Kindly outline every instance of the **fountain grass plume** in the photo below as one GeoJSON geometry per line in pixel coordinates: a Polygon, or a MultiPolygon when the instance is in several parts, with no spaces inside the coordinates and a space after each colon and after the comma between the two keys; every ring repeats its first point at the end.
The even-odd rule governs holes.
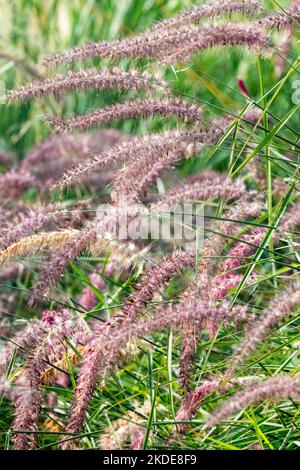
{"type": "Polygon", "coordinates": [[[256,350],[272,329],[295,311],[300,306],[300,283],[295,281],[271,300],[269,304],[255,323],[254,323],[252,328],[248,330],[246,335],[235,351],[229,362],[228,368],[225,374],[230,377],[234,374],[238,366],[242,364],[248,356],[256,350]]]}
{"type": "Polygon", "coordinates": [[[52,95],[56,97],[63,94],[74,91],[97,90],[113,89],[124,90],[137,90],[144,89],[151,93],[158,91],[165,91],[168,95],[168,90],[167,83],[160,77],[157,74],[153,76],[147,72],[142,72],[132,69],[128,71],[116,67],[111,69],[104,69],[99,71],[94,68],[86,70],[75,71],[71,71],[64,75],[59,74],[51,78],[47,78],[7,92],[5,100],[9,103],[26,101],[52,95]]]}
{"type": "Polygon", "coordinates": [[[84,46],[61,52],[45,59],[43,63],[44,67],[51,67],[65,63],[71,63],[75,61],[101,57],[113,59],[151,57],[155,56],[159,51],[174,47],[174,45],[179,44],[183,39],[184,34],[189,34],[194,24],[203,18],[211,18],[215,16],[232,14],[234,11],[253,14],[259,10],[259,3],[251,0],[238,2],[222,0],[221,2],[208,3],[195,8],[187,10],[169,20],[159,22],[149,31],[144,32],[129,38],[85,44],[84,46]]]}
{"type": "Polygon", "coordinates": [[[183,100],[177,99],[148,99],[136,98],[138,99],[128,100],[123,103],[119,103],[92,111],[84,115],[79,115],[75,117],[65,120],[58,117],[51,117],[47,118],[47,122],[52,126],[55,133],[68,132],[72,132],[76,130],[81,130],[123,119],[131,119],[144,118],[158,116],[165,118],[170,117],[176,117],[186,121],[199,121],[202,110],[199,106],[186,104],[183,100]]]}
{"type": "Polygon", "coordinates": [[[300,385],[300,379],[299,374],[295,377],[287,375],[285,376],[278,376],[250,385],[244,390],[237,393],[225,401],[225,404],[215,410],[209,417],[207,421],[206,429],[210,429],[214,427],[237,412],[253,404],[266,400],[271,400],[272,402],[276,402],[292,398],[300,401],[300,393],[299,389],[300,385]]]}

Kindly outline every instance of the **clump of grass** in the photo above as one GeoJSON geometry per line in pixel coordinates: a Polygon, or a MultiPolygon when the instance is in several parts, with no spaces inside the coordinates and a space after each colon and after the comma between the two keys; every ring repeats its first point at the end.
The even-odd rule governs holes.
{"type": "Polygon", "coordinates": [[[0,152],[5,168],[1,178],[1,239],[0,264],[13,269],[2,277],[13,288],[25,287],[15,312],[8,296],[3,297],[7,336],[1,356],[1,393],[12,402],[15,417],[10,428],[14,449],[93,447],[132,447],[217,448],[248,448],[257,443],[274,448],[295,447],[293,440],[287,444],[284,433],[291,427],[269,401],[269,416],[279,413],[277,433],[262,415],[251,408],[247,432],[243,431],[244,422],[236,418],[235,427],[216,427],[213,437],[206,431],[254,402],[283,399],[286,407],[290,396],[298,400],[292,361],[296,352],[285,358],[286,346],[297,349],[295,329],[299,302],[297,235],[298,221],[299,136],[293,122],[300,105],[283,110],[279,99],[290,76],[299,68],[296,60],[279,82],[269,81],[267,92],[262,67],[272,69],[282,51],[276,45],[276,30],[297,29],[300,11],[296,2],[285,11],[268,12],[255,1],[234,2],[226,0],[184,11],[128,38],[87,44],[49,57],[44,65],[70,64],[87,59],[107,59],[107,66],[76,70],[47,78],[31,72],[39,80],[7,92],[8,112],[13,113],[13,103],[47,97],[53,115],[46,118],[61,135],[54,135],[33,147],[18,166],[11,168],[7,164],[10,152],[0,152]],[[175,235],[166,241],[119,239],[110,227],[120,225],[125,213],[129,227],[144,209],[162,217],[165,205],[200,201],[206,205],[205,241],[191,250],[178,247],[175,235]],[[209,49],[212,58],[220,45],[225,51],[246,46],[258,65],[256,80],[250,88],[237,75],[237,57],[230,54],[233,78],[246,93],[232,92],[212,68],[213,76],[203,71],[198,62],[209,63],[201,52],[209,49]],[[173,67],[194,57],[195,64],[185,64],[189,81],[197,78],[208,89],[218,104],[196,98],[170,81],[183,73],[173,67]],[[38,440],[41,423],[54,428],[45,418],[49,408],[65,435],[58,442],[53,435],[38,440]],[[27,326],[14,335],[11,316],[24,310],[29,318],[27,326]],[[66,92],[80,93],[77,104],[64,113],[66,92]],[[91,93],[94,110],[84,114],[85,106],[80,106],[82,94],[91,93]],[[73,134],[96,126],[109,125],[116,121],[123,131],[111,128],[73,134]],[[260,353],[274,328],[279,328],[267,353],[260,353]],[[235,105],[232,113],[220,106],[221,98],[235,105]],[[108,202],[107,213],[97,213],[97,205],[108,202]],[[227,393],[246,385],[245,389],[228,400],[227,393]],[[111,426],[109,402],[117,409],[111,426]],[[23,270],[19,270],[20,259],[30,264],[23,270]],[[157,406],[154,400],[158,393],[163,406],[157,406]],[[159,414],[161,409],[170,417],[169,422],[159,414]],[[155,423],[145,420],[157,412],[155,423]],[[209,113],[221,110],[221,116],[211,117],[209,113]],[[142,400],[129,402],[135,394],[142,400]],[[167,358],[165,348],[166,332],[168,336],[167,358]],[[202,425],[200,443],[197,426],[202,425]],[[101,395],[94,393],[99,382],[101,395]],[[110,63],[116,60],[121,61],[118,67],[110,63]],[[132,422],[126,423],[126,412],[132,422]],[[90,433],[85,438],[85,425],[90,433]]]}

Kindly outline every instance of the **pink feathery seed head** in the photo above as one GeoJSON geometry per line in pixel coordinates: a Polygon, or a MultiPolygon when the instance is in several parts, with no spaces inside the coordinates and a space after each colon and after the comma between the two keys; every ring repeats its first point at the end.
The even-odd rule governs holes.
{"type": "Polygon", "coordinates": [[[198,266],[198,271],[201,276],[202,292],[205,285],[206,292],[211,288],[211,280],[216,273],[219,273],[219,265],[218,260],[224,246],[228,238],[235,236],[239,231],[242,225],[241,221],[246,221],[259,216],[261,206],[259,201],[251,201],[254,195],[246,192],[244,196],[239,200],[234,202],[226,212],[221,220],[217,220],[214,227],[214,232],[206,238],[204,246],[202,250],[202,257],[198,266]]]}
{"type": "Polygon", "coordinates": [[[221,181],[226,179],[227,175],[227,174],[217,171],[209,169],[210,170],[205,170],[200,172],[194,173],[189,174],[185,179],[184,182],[192,184],[196,182],[201,183],[208,180],[212,181],[219,178],[220,180],[221,181]]]}
{"type": "Polygon", "coordinates": [[[110,277],[114,275],[123,268],[122,268],[118,255],[111,254],[109,261],[105,266],[104,275],[110,277]]]}
{"type": "Polygon", "coordinates": [[[244,361],[262,342],[273,328],[299,307],[300,303],[300,282],[295,281],[282,292],[280,293],[272,299],[267,307],[253,324],[251,328],[247,332],[245,337],[236,350],[231,358],[227,372],[227,375],[230,376],[234,373],[239,364],[243,363],[244,361]]]}
{"type": "Polygon", "coordinates": [[[44,310],[42,313],[42,321],[47,325],[51,326],[55,323],[55,319],[57,315],[56,312],[55,312],[51,310],[44,310]]]}
{"type": "Polygon", "coordinates": [[[30,322],[27,326],[12,337],[10,342],[0,353],[0,370],[2,374],[6,374],[11,358],[15,350],[18,352],[23,352],[28,353],[36,344],[40,339],[43,334],[45,329],[45,324],[41,321],[36,322],[30,322]]]}
{"type": "Polygon", "coordinates": [[[281,77],[288,64],[289,60],[289,55],[292,44],[293,31],[292,27],[288,27],[283,30],[280,36],[275,45],[277,52],[275,58],[275,72],[277,77],[281,77]]]}
{"type": "MultiPolygon", "coordinates": [[[[182,305],[178,304],[173,312],[173,326],[175,326],[178,320],[185,316],[185,317],[189,318],[189,323],[190,325],[193,319],[197,321],[193,326],[199,330],[199,326],[202,322],[202,328],[210,324],[214,325],[219,324],[223,321],[225,324],[230,322],[237,323],[247,321],[246,307],[239,307],[234,308],[235,312],[230,311],[230,304],[224,300],[222,304],[218,305],[216,302],[211,300],[208,302],[204,300],[194,298],[194,300],[189,300],[182,305]]],[[[217,379],[213,379],[206,382],[192,393],[192,392],[187,394],[176,417],[177,421],[190,421],[194,416],[201,401],[207,394],[212,393],[215,389],[220,387],[220,381],[217,379]]],[[[180,432],[185,432],[186,426],[185,424],[180,424],[180,432]]],[[[167,326],[168,318],[165,318],[165,329],[167,326]]]]}
{"type": "MultiPolygon", "coordinates": [[[[185,399],[188,399],[191,390],[193,373],[195,365],[195,359],[199,338],[201,334],[201,327],[192,322],[188,322],[183,326],[181,336],[181,347],[179,363],[179,382],[185,399]]],[[[194,296],[197,289],[194,289],[194,285],[192,283],[184,292],[180,303],[184,303],[185,300],[194,296]]]]}
{"type": "MultiPolygon", "coordinates": [[[[172,327],[181,329],[184,325],[194,323],[199,330],[204,327],[208,319],[221,322],[222,321],[226,324],[245,322],[247,318],[245,306],[236,306],[230,309],[230,303],[225,301],[218,303],[214,301],[207,301],[200,298],[193,298],[189,297],[172,308],[159,310],[159,314],[152,316],[145,321],[141,320],[139,324],[136,324],[136,328],[132,334],[140,336],[148,335],[156,331],[162,331],[172,327]]],[[[128,320],[124,326],[124,330],[128,329],[129,334],[131,322],[128,320]]]]}
{"type": "MultiPolygon", "coordinates": [[[[232,235],[237,232],[240,226],[240,221],[247,222],[245,221],[250,220],[259,216],[261,212],[261,204],[259,200],[249,200],[246,193],[244,198],[242,198],[230,207],[226,213],[226,220],[219,222],[222,229],[222,233],[226,235],[232,235]]],[[[242,228],[246,225],[242,224],[242,228]]],[[[250,196],[250,193],[247,194],[250,196]]],[[[252,195],[255,197],[255,194],[252,195]]]]}
{"type": "Polygon", "coordinates": [[[258,10],[257,2],[250,0],[246,2],[227,2],[223,0],[222,2],[216,2],[213,4],[202,5],[193,10],[187,10],[180,14],[161,24],[159,23],[150,30],[124,39],[85,44],[84,46],[61,52],[45,59],[44,66],[49,67],[63,63],[67,63],[97,57],[104,57],[112,59],[131,58],[156,57],[162,51],[166,51],[179,44],[190,32],[193,27],[193,23],[197,23],[203,17],[210,17],[217,16],[224,13],[230,14],[235,11],[239,11],[245,13],[252,13],[258,10]]]}
{"type": "Polygon", "coordinates": [[[249,108],[246,112],[245,112],[242,114],[241,119],[247,122],[247,124],[252,124],[252,125],[256,124],[262,119],[263,113],[261,109],[260,108],[250,107],[249,108]]]}
{"type": "MultiPolygon", "coordinates": [[[[209,288],[209,299],[214,300],[219,300],[225,298],[229,293],[231,289],[236,289],[241,282],[243,278],[243,274],[237,274],[233,272],[229,272],[215,277],[209,288]]],[[[210,320],[208,320],[206,327],[208,331],[210,339],[214,339],[221,323],[210,320]]],[[[252,325],[256,318],[255,314],[249,315],[245,315],[244,320],[247,325],[252,325]]],[[[251,277],[250,282],[254,279],[251,277]]]]}
{"type": "Polygon", "coordinates": [[[216,278],[216,282],[213,285],[210,292],[210,298],[216,300],[221,299],[227,296],[228,292],[232,289],[236,288],[240,283],[243,277],[242,274],[228,273],[226,273],[216,278]]]}
{"type": "Polygon", "coordinates": [[[42,398],[41,381],[41,374],[51,362],[57,360],[57,355],[62,356],[65,350],[64,340],[66,336],[71,339],[73,326],[71,314],[66,310],[61,313],[47,310],[43,312],[42,322],[45,326],[45,333],[40,342],[37,343],[35,348],[28,357],[20,375],[17,379],[17,383],[20,390],[19,396],[15,403],[15,419],[12,427],[14,431],[27,431],[26,434],[15,434],[13,438],[14,446],[15,450],[22,450],[35,448],[37,443],[37,433],[31,434],[28,431],[38,431],[38,421],[42,398]]]}
{"type": "Polygon", "coordinates": [[[194,105],[190,105],[183,101],[178,99],[161,99],[163,100],[153,99],[146,100],[138,98],[123,103],[119,103],[96,110],[84,115],[80,115],[65,121],[57,117],[52,117],[47,119],[48,123],[53,126],[55,132],[72,132],[79,129],[86,129],[96,125],[108,124],[108,123],[122,119],[134,119],[144,117],[144,118],[158,115],[162,117],[170,117],[174,116],[182,119],[185,121],[197,121],[200,119],[202,110],[199,106],[194,105]]]}
{"type": "Polygon", "coordinates": [[[152,76],[147,72],[140,72],[136,70],[125,71],[119,68],[105,69],[100,71],[92,69],[68,72],[65,76],[60,74],[52,78],[47,78],[16,89],[8,92],[6,98],[8,102],[20,101],[24,101],[49,95],[53,95],[57,96],[63,93],[70,92],[75,90],[80,91],[93,89],[100,90],[108,88],[113,88],[129,90],[135,89],[136,90],[143,88],[151,92],[158,90],[168,90],[167,83],[157,76],[152,76]]]}
{"type": "Polygon", "coordinates": [[[137,318],[141,312],[142,308],[151,300],[156,292],[167,284],[175,274],[187,267],[194,267],[195,265],[196,256],[194,252],[189,252],[180,250],[176,250],[169,256],[167,256],[147,272],[136,286],[134,293],[126,300],[123,308],[110,320],[106,326],[116,325],[122,323],[127,318],[133,320],[137,318]]]}
{"type": "Polygon", "coordinates": [[[300,6],[297,0],[286,12],[279,12],[271,13],[267,15],[260,19],[255,20],[254,23],[267,29],[272,29],[285,30],[290,27],[292,27],[300,22],[300,6]]]}
{"type": "Polygon", "coordinates": [[[2,205],[0,205],[0,223],[3,228],[4,225],[4,228],[7,224],[11,214],[10,210],[2,205]]]}
{"type": "Polygon", "coordinates": [[[170,48],[169,54],[165,52],[158,54],[158,58],[163,64],[167,65],[179,62],[184,62],[190,59],[190,57],[200,51],[216,47],[243,46],[262,54],[270,53],[271,48],[270,41],[268,36],[264,29],[260,27],[249,26],[245,24],[238,25],[233,23],[225,25],[209,26],[199,29],[191,29],[182,39],[176,47],[170,48]]]}
{"type": "Polygon", "coordinates": [[[238,1],[228,0],[213,0],[195,7],[187,9],[169,19],[160,21],[153,26],[150,31],[154,31],[160,29],[173,28],[177,28],[188,23],[197,23],[204,19],[224,15],[230,15],[235,12],[240,12],[246,14],[248,13],[253,14],[259,12],[261,8],[260,6],[260,2],[255,0],[238,1]]]}
{"type": "MultiPolygon", "coordinates": [[[[205,143],[210,143],[212,139],[210,131],[202,130],[197,125],[189,129],[175,129],[159,134],[152,134],[136,140],[132,142],[132,145],[128,145],[120,153],[118,148],[116,153],[111,150],[114,159],[120,154],[124,163],[124,168],[117,175],[115,179],[115,188],[112,194],[112,200],[116,202],[121,198],[125,197],[137,201],[144,196],[146,191],[156,179],[159,176],[168,169],[178,160],[188,154],[189,145],[192,144],[195,150],[202,148],[205,143]],[[140,178],[141,174],[144,177],[140,178]]],[[[102,164],[103,160],[100,156],[99,164],[102,164]]],[[[104,160],[107,163],[106,157],[104,160]]]]}
{"type": "Polygon", "coordinates": [[[111,195],[112,200],[114,204],[119,204],[122,200],[126,199],[129,203],[142,202],[145,198],[147,194],[147,190],[154,184],[161,175],[171,168],[174,163],[183,155],[179,148],[178,151],[168,155],[157,161],[151,162],[145,162],[144,166],[141,161],[140,167],[133,164],[129,165],[120,175],[122,180],[128,182],[125,184],[120,184],[118,176],[115,180],[115,187],[111,195]],[[139,180],[135,177],[138,172],[141,176],[139,180]]]}
{"type": "Polygon", "coordinates": [[[55,225],[61,222],[67,221],[68,217],[67,212],[60,210],[59,205],[51,204],[41,204],[33,209],[29,208],[6,225],[4,229],[0,233],[0,247],[2,250],[6,248],[26,236],[30,235],[46,226],[55,225]]]}
{"type": "Polygon", "coordinates": [[[179,381],[184,394],[185,394],[187,398],[191,390],[191,377],[194,367],[195,356],[200,332],[194,324],[188,324],[184,326],[182,334],[182,342],[180,355],[179,368],[180,371],[179,376],[179,381]]]}
{"type": "Polygon", "coordinates": [[[23,387],[23,393],[16,399],[15,406],[17,413],[14,421],[12,425],[12,429],[19,432],[12,437],[14,451],[15,450],[21,450],[34,449],[37,444],[37,434],[38,428],[37,421],[40,408],[41,397],[41,393],[36,384],[38,379],[36,371],[32,370],[28,372],[28,383],[24,383],[19,385],[20,388],[23,387]],[[28,431],[34,431],[31,435],[28,431]]]}
{"type": "Polygon", "coordinates": [[[295,230],[300,224],[300,202],[297,202],[294,206],[288,209],[283,216],[280,222],[279,228],[284,232],[289,232],[295,230]]]}
{"type": "MultiPolygon", "coordinates": [[[[94,389],[97,379],[99,363],[101,356],[99,353],[99,346],[97,349],[95,342],[92,342],[85,353],[83,357],[75,394],[74,400],[66,429],[76,432],[81,430],[85,417],[86,409],[90,400],[92,397],[94,389]]],[[[71,442],[66,441],[61,444],[61,450],[69,450],[71,442]]]]}
{"type": "MultiPolygon", "coordinates": [[[[137,184],[138,193],[142,191],[148,181],[152,182],[155,177],[153,173],[159,173],[168,169],[173,162],[188,155],[188,149],[191,144],[194,148],[194,153],[201,149],[206,145],[217,143],[233,120],[231,116],[229,117],[217,119],[204,128],[198,123],[188,129],[173,129],[162,133],[147,135],[141,138],[137,137],[127,138],[117,145],[107,149],[101,153],[84,162],[66,171],[59,182],[52,187],[52,189],[63,189],[64,187],[83,182],[93,173],[109,166],[114,166],[121,161],[125,164],[124,171],[119,172],[115,180],[115,187],[121,189],[121,195],[126,193],[137,184]],[[139,184],[140,174],[142,173],[147,174],[145,168],[149,168],[149,178],[142,183],[144,184],[139,184]],[[158,167],[151,173],[152,167],[157,161],[158,167]]],[[[261,114],[261,110],[258,117],[258,111],[254,109],[247,111],[244,115],[244,119],[256,122],[261,114]]],[[[116,196],[118,199],[118,192],[116,196]]]]}
{"type": "Polygon", "coordinates": [[[243,263],[244,259],[254,253],[260,246],[266,234],[266,229],[257,227],[251,230],[249,234],[242,236],[240,240],[233,249],[229,252],[227,261],[225,260],[223,268],[224,272],[229,271],[236,269],[243,263]]]}
{"type": "Polygon", "coordinates": [[[39,185],[33,175],[28,172],[20,172],[16,170],[12,170],[8,172],[0,175],[0,193],[5,196],[13,199],[17,198],[27,189],[31,187],[38,187],[39,185]]]}
{"type": "Polygon", "coordinates": [[[240,228],[246,226],[240,223],[259,216],[261,209],[261,204],[257,201],[253,201],[249,199],[250,193],[245,193],[245,197],[243,197],[239,200],[235,201],[225,213],[222,220],[217,221],[215,229],[216,233],[212,234],[206,241],[205,252],[205,256],[216,256],[222,248],[222,245],[227,238],[233,236],[238,232],[240,228]]]}
{"type": "MultiPolygon", "coordinates": [[[[184,252],[177,250],[170,256],[164,259],[147,273],[136,287],[135,291],[125,302],[124,306],[112,319],[107,322],[101,330],[100,335],[104,338],[106,334],[113,327],[121,325],[125,322],[132,324],[131,322],[137,319],[146,303],[150,301],[159,288],[167,284],[174,274],[187,266],[193,266],[195,262],[195,254],[190,252],[184,252]]],[[[96,340],[89,348],[84,357],[70,418],[67,429],[76,432],[81,429],[85,415],[86,408],[92,395],[98,375],[99,361],[103,352],[102,347],[103,342],[96,340]]],[[[122,346],[127,342],[125,334],[121,342],[122,346]]],[[[107,367],[109,371],[110,362],[106,359],[107,367]]],[[[64,449],[68,448],[68,443],[62,445],[64,449]]],[[[112,363],[117,359],[113,356],[111,359],[112,363]]],[[[117,350],[116,356],[118,359],[119,355],[117,350]]],[[[131,328],[127,334],[133,329],[131,328]]]]}
{"type": "Polygon", "coordinates": [[[130,450],[139,450],[143,449],[143,445],[145,440],[145,431],[141,430],[138,431],[140,432],[136,432],[133,436],[132,434],[131,439],[130,450]]]}
{"type": "MultiPolygon", "coordinates": [[[[246,168],[247,174],[250,175],[251,179],[255,181],[261,188],[265,189],[266,185],[266,183],[265,172],[263,171],[261,163],[258,155],[256,155],[247,163],[246,168]]],[[[250,156],[250,152],[249,150],[249,154],[250,156]]]]}
{"type": "Polygon", "coordinates": [[[42,273],[38,282],[32,291],[29,301],[31,304],[38,300],[42,299],[45,293],[49,291],[54,286],[55,286],[62,276],[67,268],[92,242],[96,240],[97,234],[94,227],[88,227],[80,232],[69,242],[64,245],[62,249],[59,249],[51,259],[48,265],[42,273]]]}
{"type": "Polygon", "coordinates": [[[125,162],[139,159],[141,155],[145,155],[149,153],[159,152],[163,146],[164,150],[170,147],[174,149],[174,145],[178,144],[180,137],[185,138],[187,131],[172,130],[159,134],[153,134],[147,135],[141,138],[131,136],[127,136],[114,146],[107,148],[102,152],[93,156],[89,160],[84,163],[80,164],[65,172],[61,179],[53,189],[57,188],[62,189],[63,187],[72,185],[76,183],[82,183],[89,175],[106,167],[113,167],[120,162],[125,162]]]}
{"type": "Polygon", "coordinates": [[[239,179],[233,180],[225,178],[227,177],[220,174],[215,177],[211,177],[198,181],[196,178],[194,182],[189,182],[185,184],[185,182],[179,184],[173,187],[160,198],[159,202],[153,205],[153,210],[158,209],[160,205],[165,204],[170,204],[168,205],[197,200],[207,201],[219,197],[226,201],[239,198],[244,195],[246,190],[243,181],[239,179]]]}
{"type": "Polygon", "coordinates": [[[142,33],[131,37],[109,42],[104,41],[96,43],[87,44],[82,47],[77,47],[70,51],[64,51],[44,61],[45,66],[51,66],[59,63],[70,62],[77,60],[82,60],[94,57],[103,57],[113,59],[130,58],[134,59],[147,57],[152,58],[156,58],[162,51],[166,51],[178,44],[185,38],[190,36],[191,29],[196,31],[197,27],[192,25],[183,25],[178,28],[166,29],[160,29],[156,31],[142,33]]]}
{"type": "MultiPolygon", "coordinates": [[[[36,364],[43,367],[47,366],[46,362],[56,361],[58,356],[63,356],[65,349],[62,345],[60,338],[67,337],[73,340],[75,345],[80,343],[84,344],[88,335],[86,325],[82,323],[81,318],[72,318],[70,314],[67,310],[60,312],[45,310],[40,321],[29,323],[26,327],[11,338],[10,342],[0,353],[0,367],[1,375],[5,376],[14,353],[18,354],[22,353],[28,363],[30,363],[35,355],[37,362],[36,364]],[[46,341],[45,335],[50,335],[46,341]],[[34,352],[37,348],[37,352],[36,357],[34,352]],[[43,354],[48,355],[47,359],[43,354]]],[[[35,394],[32,390],[31,383],[31,379],[21,373],[20,380],[17,375],[17,382],[15,385],[10,381],[3,381],[0,385],[0,389],[15,403],[19,402],[21,406],[29,406],[33,399],[35,394]],[[23,396],[23,402],[19,397],[23,396]],[[26,400],[30,403],[26,405],[26,400]]],[[[39,380],[39,373],[34,374],[36,370],[33,366],[32,370],[33,376],[31,377],[39,380]]],[[[29,366],[29,371],[31,374],[31,366],[29,366]]]]}
{"type": "MultiPolygon", "coordinates": [[[[195,414],[201,402],[204,398],[212,393],[220,386],[220,381],[217,379],[206,381],[193,392],[189,394],[183,403],[176,415],[176,421],[190,421],[195,414]]],[[[187,425],[182,422],[179,426],[179,432],[185,433],[187,425]]]]}
{"type": "MultiPolygon", "coordinates": [[[[192,372],[194,367],[195,357],[199,337],[201,333],[201,329],[194,324],[190,323],[184,326],[182,336],[182,345],[180,357],[180,381],[184,392],[188,399],[188,395],[190,391],[192,372]]],[[[243,276],[238,276],[231,273],[222,276],[203,289],[203,281],[201,278],[201,289],[191,287],[185,291],[184,298],[195,297],[199,297],[204,301],[209,301],[209,305],[214,305],[214,301],[224,298],[228,293],[229,289],[236,287],[240,282],[243,276]],[[203,295],[203,290],[205,291],[205,295],[203,295]]],[[[210,337],[214,338],[221,321],[227,320],[225,313],[221,318],[207,318],[207,320],[203,322],[202,329],[207,329],[210,337]]],[[[246,311],[240,311],[237,320],[239,322],[249,321],[246,315],[246,311]]],[[[200,278],[201,276],[201,266],[200,268],[200,278]]]]}
{"type": "MultiPolygon", "coordinates": [[[[105,192],[107,191],[107,186],[112,183],[115,177],[116,173],[116,169],[106,170],[99,172],[90,173],[88,177],[85,179],[84,184],[89,190],[90,194],[95,194],[95,192],[99,193],[100,191],[105,192]]],[[[59,185],[60,181],[59,179],[55,178],[55,180],[52,179],[48,184],[50,191],[52,191],[55,189],[60,189],[59,185]]],[[[72,185],[78,185],[75,181],[72,185]]],[[[76,166],[73,168],[77,168],[77,164],[76,166]]],[[[63,175],[63,170],[62,173],[63,175]]]]}
{"type": "MultiPolygon", "coordinates": [[[[236,306],[231,309],[230,307],[230,303],[224,300],[221,304],[211,300],[207,301],[200,298],[189,296],[188,299],[185,299],[173,308],[165,309],[160,312],[161,313],[150,318],[140,325],[141,331],[143,331],[142,335],[149,334],[154,331],[164,330],[170,327],[181,328],[185,325],[194,322],[198,329],[203,328],[206,324],[208,319],[218,321],[222,321],[226,324],[231,323],[235,324],[247,321],[246,306],[236,306]]],[[[140,334],[138,326],[134,333],[140,334]]]]}
{"type": "MultiPolygon", "coordinates": [[[[92,396],[95,385],[100,374],[103,382],[107,377],[111,369],[119,362],[120,352],[131,339],[151,334],[156,331],[162,331],[171,327],[180,328],[188,322],[197,322],[199,327],[208,317],[214,319],[235,320],[245,315],[245,308],[237,306],[230,310],[229,304],[216,305],[192,299],[183,305],[178,306],[174,309],[164,310],[157,315],[146,320],[141,319],[135,323],[136,327],[132,328],[132,321],[136,316],[137,312],[127,308],[122,309],[121,313],[108,322],[107,325],[91,343],[84,356],[73,403],[66,431],[77,433],[82,429],[87,407],[92,396]],[[120,326],[117,328],[110,328],[116,325],[120,326]]],[[[154,288],[157,292],[158,284],[152,280],[151,296],[154,288]]],[[[172,261],[169,266],[165,266],[166,276],[170,277],[170,269],[172,261]]],[[[69,448],[70,443],[66,442],[61,445],[64,450],[69,448]]],[[[152,279],[153,270],[148,278],[152,279]]],[[[174,275],[174,266],[172,270],[174,275]]]]}
{"type": "Polygon", "coordinates": [[[48,57],[43,60],[43,67],[47,68],[63,63],[70,63],[79,60],[105,55],[109,50],[111,43],[104,41],[96,43],[88,43],[81,47],[76,47],[70,50],[63,51],[48,57]]]}
{"type": "MultiPolygon", "coordinates": [[[[171,167],[174,163],[188,154],[189,147],[188,143],[192,144],[196,150],[202,148],[206,145],[216,143],[221,136],[224,123],[217,119],[216,122],[204,129],[197,124],[190,129],[182,132],[174,131],[164,134],[162,141],[157,134],[153,139],[145,148],[141,150],[141,154],[136,159],[135,155],[125,162],[124,168],[120,170],[115,180],[115,187],[111,195],[113,203],[118,203],[122,198],[126,198],[133,202],[139,202],[145,197],[147,190],[156,180],[160,176],[171,167]]],[[[243,189],[241,181],[238,181],[230,187],[225,185],[222,196],[225,200],[240,196],[243,189]]],[[[202,193],[200,187],[198,195],[210,198],[216,197],[222,192],[222,187],[216,188],[211,185],[210,189],[203,188],[202,193]]],[[[189,187],[186,196],[197,196],[197,187],[189,187]]],[[[186,195],[179,190],[178,194],[174,195],[174,199],[178,198],[180,194],[186,195]]],[[[153,210],[157,209],[154,204],[153,210]]],[[[226,119],[226,128],[228,123],[226,119]]],[[[195,182],[195,186],[199,184],[195,182]]]]}
{"type": "Polygon", "coordinates": [[[288,376],[277,376],[262,382],[257,383],[248,387],[243,391],[237,393],[229,399],[211,415],[209,417],[207,422],[206,429],[210,429],[218,425],[222,421],[230,417],[235,413],[252,404],[268,399],[273,401],[277,401],[292,398],[299,400],[300,398],[300,393],[299,389],[300,385],[300,377],[298,376],[294,377],[286,375],[288,376]]]}

